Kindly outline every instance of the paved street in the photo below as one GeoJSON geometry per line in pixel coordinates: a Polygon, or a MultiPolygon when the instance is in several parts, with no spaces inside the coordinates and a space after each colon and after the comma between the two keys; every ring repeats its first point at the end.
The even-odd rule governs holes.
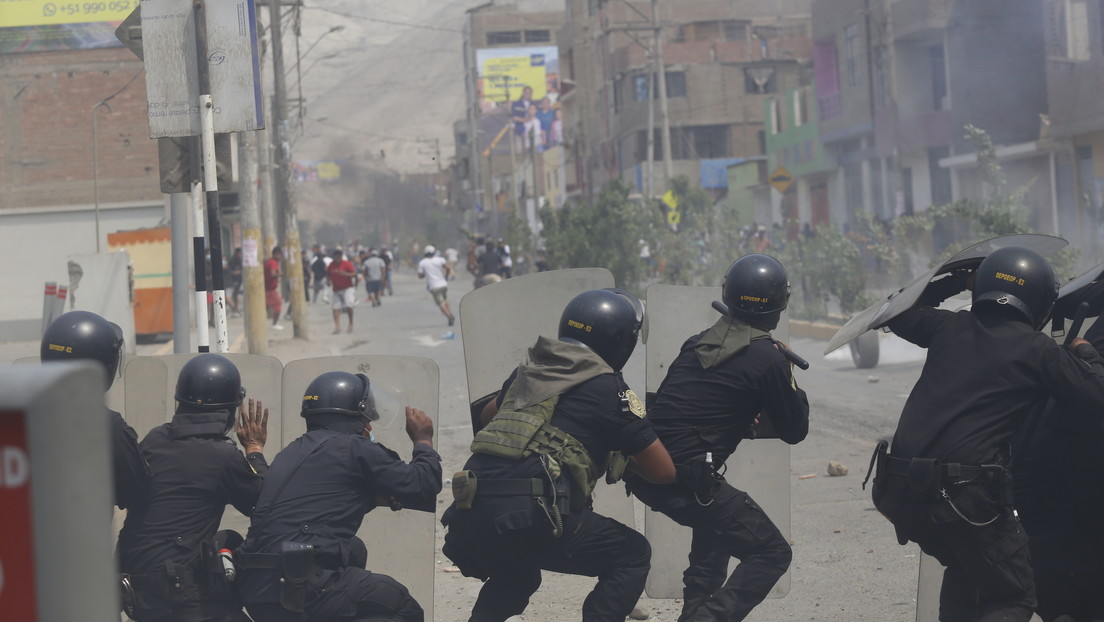
{"type": "MultiPolygon", "coordinates": [[[[854,369],[846,349],[823,358],[823,341],[795,339],[790,344],[813,364],[809,371],[797,373],[798,383],[808,392],[811,404],[811,431],[807,441],[793,448],[791,469],[793,565],[791,591],[786,598],[767,601],[755,611],[750,620],[912,620],[918,552],[914,546],[898,547],[890,525],[876,511],[860,486],[874,441],[892,433],[904,399],[921,368],[921,351],[883,334],[882,365],[872,370],[854,369]],[[846,477],[827,477],[827,461],[839,460],[851,469],[846,477]]],[[[284,331],[271,331],[270,353],[285,362],[303,357],[351,354],[399,354],[434,358],[441,370],[439,442],[446,478],[463,465],[471,437],[466,404],[466,384],[459,324],[454,339],[441,338],[450,330],[420,281],[408,267],[394,276],[395,296],[384,297],[382,307],[358,306],[354,333],[333,335],[329,305],[309,305],[311,341],[294,340],[289,320],[284,331]]],[[[530,622],[574,619],[593,580],[549,574],[523,619],[530,622]]],[[[449,571],[451,563],[439,554],[436,588],[436,619],[441,622],[464,621],[481,583],[449,571]]],[[[642,604],[659,622],[673,622],[681,605],[674,601],[645,599],[642,604]]],[[[37,342],[0,345],[0,363],[37,353],[37,342]]],[[[631,386],[643,388],[643,347],[625,369],[631,386]]],[[[472,286],[466,273],[450,284],[449,299],[456,314],[460,299],[472,286]]],[[[170,353],[172,344],[139,345],[139,354],[170,353]]],[[[230,339],[241,350],[242,319],[232,319],[230,339]]],[[[443,509],[449,494],[447,485],[439,507],[443,509]]],[[[608,489],[599,494],[621,494],[620,490],[608,489]]],[[[438,552],[443,533],[437,533],[438,552]]]]}

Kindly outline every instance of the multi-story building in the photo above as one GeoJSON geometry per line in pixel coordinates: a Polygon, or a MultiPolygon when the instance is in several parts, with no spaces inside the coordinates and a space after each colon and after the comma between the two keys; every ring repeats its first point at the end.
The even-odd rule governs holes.
{"type": "Polygon", "coordinates": [[[648,2],[611,2],[603,0],[567,0],[567,21],[559,40],[565,84],[573,87],[563,95],[566,146],[568,151],[567,192],[590,194],[619,177],[642,191],[661,195],[667,184],[666,173],[687,176],[722,195],[727,184],[726,167],[738,159],[759,156],[765,152],[763,102],[768,96],[800,86],[812,54],[807,0],[729,2],[716,0],[660,1],[654,6],[648,2]],[[664,148],[658,74],[663,73],[667,94],[670,147],[664,148]],[[656,32],[661,39],[663,71],[657,69],[660,60],[656,32]],[[672,162],[662,161],[669,148],[672,162]],[[648,157],[649,142],[652,149],[651,164],[648,157]]]}
{"type": "Polygon", "coordinates": [[[534,164],[534,159],[543,159],[543,151],[563,141],[551,131],[551,118],[561,96],[560,63],[555,38],[564,21],[563,0],[494,0],[468,10],[463,34],[466,99],[466,117],[454,125],[458,185],[457,204],[468,215],[470,227],[497,235],[504,232],[506,216],[512,212],[527,215],[531,228],[537,229],[536,210],[545,197],[537,191],[541,181],[533,170],[543,169],[543,163],[534,164]],[[515,118],[529,118],[529,123],[515,122],[515,118]]]}
{"type": "Polygon", "coordinates": [[[996,146],[1010,185],[1032,182],[1026,199],[1032,207],[1031,224],[1043,230],[1056,230],[1049,150],[1040,141],[1040,116],[1046,112],[1042,17],[1040,4],[1032,0],[892,0],[814,0],[813,8],[814,65],[821,138],[827,156],[839,171],[829,177],[828,196],[833,222],[847,223],[861,210],[888,219],[961,198],[981,198],[993,190],[982,182],[974,146],[965,136],[964,126],[971,124],[987,132],[996,146]]]}
{"type": "Polygon", "coordinates": [[[813,227],[830,223],[828,192],[829,178],[837,172],[825,156],[819,133],[819,115],[815,90],[810,86],[803,86],[767,99],[764,115],[765,121],[766,169],[771,177],[777,175],[792,180],[783,193],[776,189],[771,193],[773,222],[784,222],[793,233],[798,226],[808,223],[813,227]]]}
{"type": "Polygon", "coordinates": [[[1045,120],[1055,152],[1056,199],[1062,234],[1098,262],[1101,256],[1101,225],[1104,221],[1104,109],[1100,104],[1104,88],[1104,5],[1098,0],[1047,0],[1044,4],[1049,118],[1045,120]]]}

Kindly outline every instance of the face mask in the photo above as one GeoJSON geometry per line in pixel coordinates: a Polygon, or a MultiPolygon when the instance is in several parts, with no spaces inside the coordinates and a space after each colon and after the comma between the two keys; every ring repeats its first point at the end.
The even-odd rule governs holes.
{"type": "Polygon", "coordinates": [[[376,443],[377,439],[374,433],[374,431],[369,431],[369,435],[368,437],[371,442],[376,443]]]}

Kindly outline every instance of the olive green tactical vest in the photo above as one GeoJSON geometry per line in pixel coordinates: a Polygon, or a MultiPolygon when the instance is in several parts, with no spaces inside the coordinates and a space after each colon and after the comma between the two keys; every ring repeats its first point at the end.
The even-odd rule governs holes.
{"type": "Polygon", "coordinates": [[[559,399],[558,394],[537,403],[520,408],[515,408],[514,383],[507,392],[500,410],[486,427],[477,433],[471,445],[471,452],[491,455],[517,460],[536,454],[546,457],[549,475],[557,480],[565,470],[571,482],[571,508],[576,511],[591,505],[591,496],[598,476],[606,470],[606,465],[596,465],[581,442],[549,423],[559,399]]]}

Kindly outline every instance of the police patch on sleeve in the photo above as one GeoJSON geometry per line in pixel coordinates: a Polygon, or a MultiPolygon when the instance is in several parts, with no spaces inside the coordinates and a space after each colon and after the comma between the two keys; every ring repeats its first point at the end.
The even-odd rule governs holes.
{"type": "Polygon", "coordinates": [[[638,417],[644,418],[646,414],[645,404],[632,389],[626,389],[620,396],[629,411],[638,417]]]}

